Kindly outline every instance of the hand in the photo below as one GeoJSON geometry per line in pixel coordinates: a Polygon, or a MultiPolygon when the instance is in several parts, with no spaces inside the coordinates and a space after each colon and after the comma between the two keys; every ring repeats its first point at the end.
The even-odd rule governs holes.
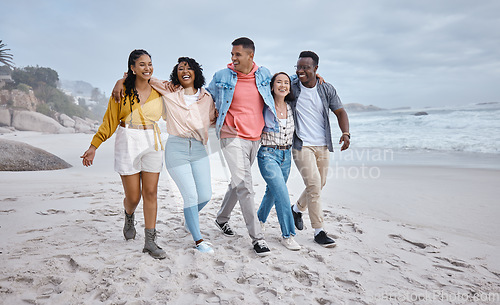
{"type": "Polygon", "coordinates": [[[343,141],[343,144],[341,148],[341,151],[348,149],[350,145],[350,139],[348,135],[347,134],[343,134],[340,138],[339,144],[341,144],[343,141]]]}
{"type": "Polygon", "coordinates": [[[79,158],[82,158],[82,164],[87,167],[92,165],[93,164],[93,160],[95,156],[96,149],[97,148],[92,145],[91,145],[88,150],[84,152],[84,154],[79,158]]]}
{"type": "Polygon", "coordinates": [[[124,90],[123,92],[124,86],[124,82],[127,76],[127,73],[124,73],[124,77],[116,82],[112,92],[112,95],[116,103],[119,103],[124,96],[124,90]]]}
{"type": "Polygon", "coordinates": [[[319,84],[324,84],[325,82],[324,78],[318,74],[316,74],[316,76],[318,80],[319,84]]]}
{"type": "Polygon", "coordinates": [[[174,86],[172,82],[165,81],[164,83],[166,88],[171,92],[174,92],[181,86],[179,85],[174,86]]]}

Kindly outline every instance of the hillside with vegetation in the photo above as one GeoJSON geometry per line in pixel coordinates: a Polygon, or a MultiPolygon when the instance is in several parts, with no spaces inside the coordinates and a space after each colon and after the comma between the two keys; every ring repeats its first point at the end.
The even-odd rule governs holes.
{"type": "MultiPolygon", "coordinates": [[[[35,111],[56,119],[57,114],[65,114],[70,117],[98,119],[102,118],[103,108],[106,109],[99,103],[103,98],[103,94],[99,94],[99,90],[95,88],[94,98],[98,100],[93,102],[93,107],[89,107],[88,102],[85,97],[75,97],[64,92],[58,87],[59,83],[59,77],[56,71],[48,67],[30,66],[22,68],[15,68],[12,70],[7,66],[0,67],[0,74],[6,75],[10,75],[12,81],[4,84],[2,90],[12,91],[17,90],[29,95],[31,90],[37,100],[34,105],[35,111]]],[[[4,100],[0,101],[4,105],[9,108],[33,110],[21,103],[16,102],[12,97],[10,100],[4,100]]],[[[89,101],[91,97],[87,97],[89,101]]]]}

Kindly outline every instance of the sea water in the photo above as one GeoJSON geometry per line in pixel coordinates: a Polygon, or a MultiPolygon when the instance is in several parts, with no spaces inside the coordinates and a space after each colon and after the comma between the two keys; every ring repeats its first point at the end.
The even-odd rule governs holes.
{"type": "MultiPolygon", "coordinates": [[[[406,163],[426,164],[433,165],[458,165],[462,167],[500,168],[500,103],[485,103],[468,105],[414,109],[395,109],[366,112],[348,112],[350,124],[351,140],[351,149],[341,153],[337,150],[333,158],[338,161],[399,163],[398,161],[406,163]],[[414,115],[419,112],[424,112],[428,115],[414,115]]],[[[331,115],[333,139],[338,141],[340,134],[336,117],[331,115]]]]}

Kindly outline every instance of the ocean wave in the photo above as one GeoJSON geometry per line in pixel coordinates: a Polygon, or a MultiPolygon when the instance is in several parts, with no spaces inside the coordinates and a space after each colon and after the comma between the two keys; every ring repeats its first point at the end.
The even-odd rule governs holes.
{"type": "MultiPolygon", "coordinates": [[[[459,152],[471,152],[500,154],[500,104],[464,105],[463,106],[417,109],[389,110],[374,112],[349,114],[350,122],[350,131],[352,135],[351,145],[361,147],[381,147],[399,150],[429,150],[459,152]],[[414,116],[414,112],[425,111],[428,115],[414,116]]],[[[332,131],[334,135],[339,131],[335,121],[332,125],[332,131]]]]}

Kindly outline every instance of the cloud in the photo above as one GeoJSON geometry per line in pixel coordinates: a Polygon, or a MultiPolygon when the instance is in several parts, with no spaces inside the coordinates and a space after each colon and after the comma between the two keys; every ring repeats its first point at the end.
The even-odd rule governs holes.
{"type": "Polygon", "coordinates": [[[12,51],[17,66],[33,65],[48,66],[59,72],[61,78],[87,81],[107,92],[126,69],[126,61],[130,50],[142,47],[152,54],[156,77],[167,78],[178,57],[187,56],[196,58],[203,66],[208,81],[216,70],[223,68],[230,60],[230,44],[236,37],[245,36],[252,38],[256,44],[256,63],[270,68],[272,72],[283,71],[294,74],[293,66],[300,51],[310,49],[320,54],[320,74],[335,85],[344,103],[357,102],[387,107],[413,105],[418,106],[489,101],[499,101],[500,65],[500,21],[496,14],[500,9],[500,2],[493,0],[474,2],[462,0],[424,1],[413,2],[392,0],[372,1],[322,1],[318,0],[266,1],[241,2],[228,0],[176,2],[164,1],[124,1],[117,3],[110,1],[8,1],[0,13],[0,37],[12,51]]]}

